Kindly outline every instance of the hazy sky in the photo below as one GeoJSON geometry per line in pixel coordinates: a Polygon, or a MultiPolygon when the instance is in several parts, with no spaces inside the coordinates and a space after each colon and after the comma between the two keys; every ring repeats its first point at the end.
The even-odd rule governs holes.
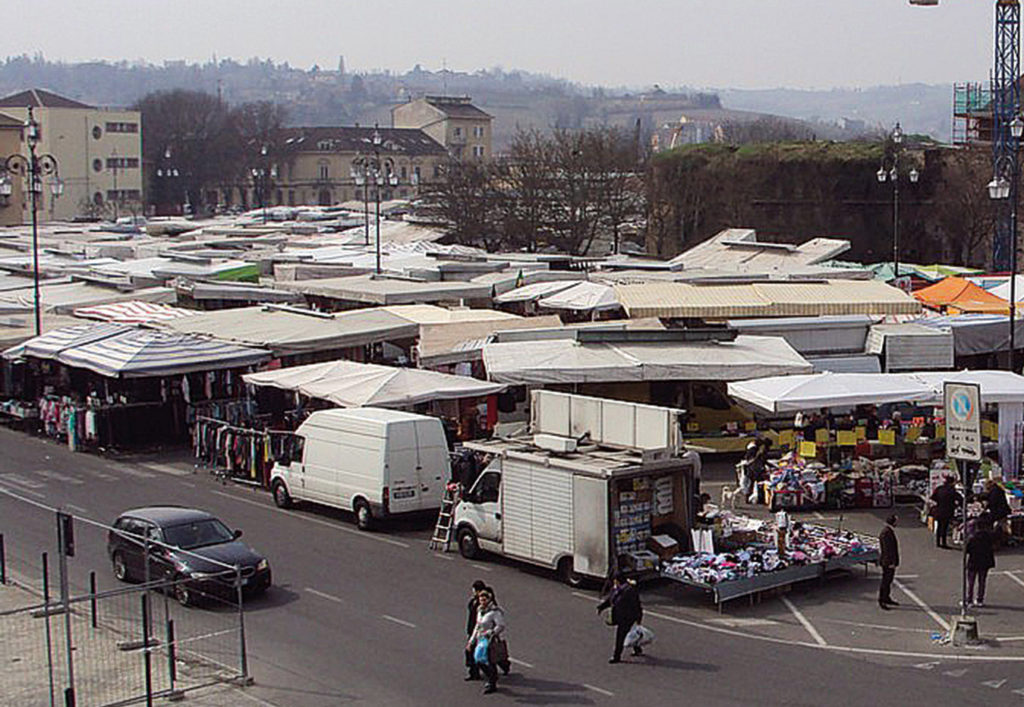
{"type": "Polygon", "coordinates": [[[988,79],[993,55],[994,0],[943,0],[938,7],[913,7],[908,0],[429,0],[36,0],[20,7],[3,38],[4,55],[43,53],[48,59],[70,61],[140,59],[156,63],[173,58],[204,62],[214,56],[243,60],[254,56],[289,62],[292,66],[334,68],[342,54],[349,72],[380,68],[404,71],[419,63],[428,69],[472,70],[496,66],[542,72],[589,84],[643,86],[652,84],[726,88],[828,88],[917,82],[936,83],[988,79]]]}

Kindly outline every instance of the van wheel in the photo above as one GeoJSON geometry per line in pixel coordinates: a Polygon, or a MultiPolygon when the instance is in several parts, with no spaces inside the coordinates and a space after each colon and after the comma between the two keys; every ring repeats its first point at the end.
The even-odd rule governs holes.
{"type": "Polygon", "coordinates": [[[355,502],[354,510],[357,527],[361,530],[370,530],[373,520],[371,509],[366,501],[361,499],[355,502]]]}
{"type": "Polygon", "coordinates": [[[293,505],[293,501],[285,485],[282,481],[279,480],[274,483],[272,491],[274,501],[276,506],[283,509],[289,508],[293,505]]]}
{"type": "Polygon", "coordinates": [[[585,581],[583,576],[575,572],[573,558],[569,557],[564,557],[559,561],[557,571],[560,580],[570,587],[577,588],[581,587],[585,581]]]}
{"type": "Polygon", "coordinates": [[[480,554],[480,549],[476,533],[470,528],[462,528],[458,534],[458,546],[460,554],[465,558],[470,560],[478,558],[480,554]]]}

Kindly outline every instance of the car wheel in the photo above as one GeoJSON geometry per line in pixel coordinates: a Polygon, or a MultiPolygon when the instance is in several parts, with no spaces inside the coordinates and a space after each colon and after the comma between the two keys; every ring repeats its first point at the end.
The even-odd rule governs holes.
{"type": "Polygon", "coordinates": [[[583,576],[575,572],[573,558],[569,557],[565,557],[559,561],[557,570],[560,580],[570,587],[579,588],[585,581],[583,576]]]}
{"type": "Polygon", "coordinates": [[[174,597],[182,607],[189,607],[195,604],[195,597],[193,592],[188,586],[187,582],[183,579],[179,578],[174,586],[173,593],[174,597]]]}
{"type": "Polygon", "coordinates": [[[475,559],[480,556],[480,549],[476,533],[470,528],[462,528],[458,534],[458,546],[460,554],[465,558],[470,560],[475,559]]]}
{"type": "Polygon", "coordinates": [[[119,550],[113,554],[112,559],[113,574],[117,580],[124,582],[131,582],[132,578],[123,555],[119,550]]]}
{"type": "Polygon", "coordinates": [[[368,530],[371,528],[373,521],[372,513],[368,503],[360,499],[355,504],[354,509],[357,527],[361,530],[368,530]]]}
{"type": "Polygon", "coordinates": [[[293,503],[292,499],[285,485],[282,481],[276,481],[272,489],[273,499],[277,507],[284,509],[291,507],[293,503]]]}

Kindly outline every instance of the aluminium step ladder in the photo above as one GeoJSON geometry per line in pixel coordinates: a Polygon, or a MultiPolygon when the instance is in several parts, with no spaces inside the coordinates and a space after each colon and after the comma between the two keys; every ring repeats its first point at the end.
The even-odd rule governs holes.
{"type": "Polygon", "coordinates": [[[459,485],[455,483],[450,483],[446,485],[437,522],[429,546],[431,550],[447,552],[450,550],[450,544],[452,540],[452,526],[454,509],[459,500],[459,485]]]}

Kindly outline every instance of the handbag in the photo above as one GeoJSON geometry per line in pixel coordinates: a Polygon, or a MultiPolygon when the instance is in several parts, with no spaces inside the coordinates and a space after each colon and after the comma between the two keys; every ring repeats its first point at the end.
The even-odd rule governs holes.
{"type": "Polygon", "coordinates": [[[500,638],[495,638],[490,641],[489,652],[489,663],[497,665],[509,661],[509,655],[507,642],[500,638]]]}
{"type": "Polygon", "coordinates": [[[613,618],[613,612],[609,609],[604,615],[604,621],[606,625],[611,626],[615,625],[613,618]]]}
{"type": "Polygon", "coordinates": [[[479,639],[476,643],[473,654],[475,663],[485,665],[489,663],[488,655],[489,651],[490,641],[486,636],[479,639]]]}

